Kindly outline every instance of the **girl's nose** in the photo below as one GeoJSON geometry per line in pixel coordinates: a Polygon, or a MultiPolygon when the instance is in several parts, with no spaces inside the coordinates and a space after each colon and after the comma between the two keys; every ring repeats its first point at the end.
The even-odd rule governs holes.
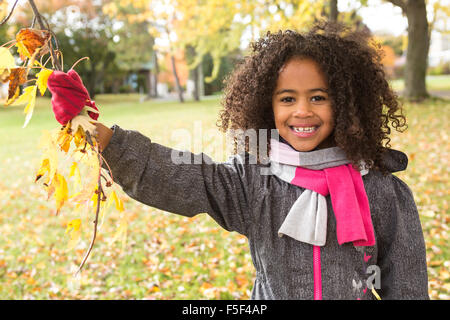
{"type": "Polygon", "coordinates": [[[294,116],[303,117],[307,117],[312,115],[313,113],[310,105],[307,100],[301,99],[299,99],[298,103],[295,107],[294,116]]]}

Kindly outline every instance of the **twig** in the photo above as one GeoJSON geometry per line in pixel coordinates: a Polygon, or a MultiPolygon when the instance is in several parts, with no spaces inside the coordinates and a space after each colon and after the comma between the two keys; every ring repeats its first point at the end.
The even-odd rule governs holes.
{"type": "MultiPolygon", "coordinates": [[[[56,35],[50,28],[49,24],[47,20],[44,16],[41,16],[41,17],[44,21],[47,27],[47,30],[51,33],[52,37],[51,38],[55,43],[57,53],[60,52],[59,49],[59,44],[56,35]]],[[[61,63],[62,65],[64,64],[62,63],[61,63]]]]}
{"type": "Polygon", "coordinates": [[[18,0],[16,0],[12,8],[7,17],[6,16],[0,24],[0,26],[4,24],[8,21],[12,14],[18,2],[18,0]]]}
{"type": "MultiPolygon", "coordinates": [[[[76,273],[74,274],[76,275],[80,272],[88,258],[91,252],[95,242],[97,233],[98,219],[99,214],[100,210],[101,194],[102,196],[103,190],[101,184],[101,157],[100,157],[98,152],[97,152],[99,163],[100,164],[98,182],[98,189],[97,187],[98,192],[97,205],[95,219],[93,222],[94,224],[94,230],[91,242],[87,252],[86,253],[76,273]]],[[[87,134],[88,141],[92,142],[92,141],[88,132],[86,132],[87,134]]]]}
{"type": "MultiPolygon", "coordinates": [[[[28,0],[29,3],[32,9],[37,21],[39,25],[42,30],[48,30],[50,33],[51,31],[50,29],[45,27],[42,17],[37,8],[34,2],[34,0],[28,0]]],[[[55,69],[61,71],[62,69],[56,54],[53,49],[52,45],[50,40],[49,45],[50,43],[49,48],[52,59],[55,69]]]]}
{"type": "Polygon", "coordinates": [[[48,62],[50,58],[51,60],[51,56],[49,56],[45,62],[46,63],[42,63],[42,60],[44,56],[41,56],[41,64],[45,69],[45,67],[48,62]]]}
{"type": "Polygon", "coordinates": [[[113,176],[112,171],[108,163],[104,158],[100,152],[100,157],[101,155],[102,159],[108,168],[108,172],[111,178],[113,184],[115,183],[114,180],[113,176]]]}
{"type": "MultiPolygon", "coordinates": [[[[80,272],[88,258],[93,248],[96,239],[98,223],[98,218],[100,210],[100,204],[102,200],[106,200],[106,196],[103,189],[101,182],[102,176],[106,182],[106,178],[101,174],[102,164],[102,156],[98,149],[95,147],[90,134],[89,131],[85,131],[86,139],[90,146],[96,153],[98,158],[99,164],[99,172],[97,192],[98,192],[97,205],[94,223],[94,231],[89,248],[82,261],[75,275],[76,275],[80,272]]],[[[98,143],[97,146],[98,148],[98,143]]]]}
{"type": "Polygon", "coordinates": [[[87,59],[88,61],[89,59],[89,57],[84,57],[82,58],[81,58],[74,63],[71,68],[71,69],[75,69],[74,68],[77,64],[83,60],[87,59]]]}
{"type": "Polygon", "coordinates": [[[14,44],[15,46],[16,39],[13,39],[1,45],[1,47],[3,47],[11,43],[14,43],[9,47],[7,48],[10,49],[14,44]]]}
{"type": "MultiPolygon", "coordinates": [[[[91,139],[90,135],[88,131],[86,131],[86,136],[87,140],[92,147],[97,153],[98,156],[101,157],[102,161],[101,163],[103,163],[104,162],[108,168],[108,172],[111,178],[113,184],[114,184],[114,180],[113,176],[112,171],[108,163],[104,158],[101,153],[101,152],[96,150],[93,146],[93,143],[91,139]]],[[[101,168],[101,165],[100,166],[101,168]]]]}
{"type": "Polygon", "coordinates": [[[105,180],[106,184],[106,188],[107,187],[111,186],[113,182],[108,180],[102,173],[101,177],[105,180]]]}
{"type": "Polygon", "coordinates": [[[32,22],[31,26],[30,27],[30,28],[34,28],[36,21],[36,16],[34,16],[32,22]]]}

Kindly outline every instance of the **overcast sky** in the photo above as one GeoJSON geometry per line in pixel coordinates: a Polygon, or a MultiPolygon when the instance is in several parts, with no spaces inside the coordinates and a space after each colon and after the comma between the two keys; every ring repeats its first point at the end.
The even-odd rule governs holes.
{"type": "MultiPolygon", "coordinates": [[[[377,0],[368,0],[368,6],[362,7],[358,10],[358,14],[362,17],[364,23],[374,32],[384,32],[396,35],[400,35],[406,33],[407,23],[406,17],[403,17],[401,9],[385,1],[377,0]]],[[[351,0],[338,0],[338,7],[339,11],[347,11],[351,9],[360,7],[359,1],[351,0]]]]}

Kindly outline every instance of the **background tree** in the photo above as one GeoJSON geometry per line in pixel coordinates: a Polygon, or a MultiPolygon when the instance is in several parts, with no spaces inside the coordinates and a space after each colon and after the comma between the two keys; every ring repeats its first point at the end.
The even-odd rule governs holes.
{"type": "MultiPolygon", "coordinates": [[[[120,1],[116,0],[110,2],[103,6],[103,12],[114,20],[114,34],[113,41],[109,43],[109,47],[116,55],[116,63],[120,68],[120,73],[125,77],[132,72],[138,72],[143,75],[148,97],[155,96],[157,81],[157,62],[155,65],[155,53],[154,49],[155,39],[149,32],[151,25],[151,17],[148,13],[146,1],[120,1]]],[[[114,91],[117,91],[117,86],[124,82],[116,78],[114,81],[114,91]]]]}
{"type": "MultiPolygon", "coordinates": [[[[203,67],[205,76],[205,90],[215,92],[221,90],[221,82],[218,89],[213,83],[217,79],[221,81],[220,76],[224,70],[228,70],[228,66],[222,67],[222,63],[232,61],[241,54],[236,53],[248,48],[244,38],[252,41],[259,37],[268,30],[275,31],[288,28],[295,29],[303,29],[319,17],[325,1],[296,0],[282,1],[277,0],[261,1],[250,1],[214,0],[210,1],[190,0],[174,0],[173,2],[176,13],[172,31],[177,35],[177,40],[174,45],[188,51],[188,66],[190,70],[203,67]],[[212,62],[212,68],[209,68],[209,62],[212,62]]],[[[196,78],[199,71],[195,71],[190,73],[196,78]]]]}
{"type": "Polygon", "coordinates": [[[329,3],[330,1],[329,7],[330,5],[330,10],[329,19],[332,21],[337,21],[338,19],[338,13],[339,15],[338,6],[338,0],[330,0],[329,3]]]}
{"type": "Polygon", "coordinates": [[[95,5],[90,2],[82,3],[61,8],[53,14],[50,21],[59,43],[61,50],[64,54],[64,70],[68,70],[78,59],[89,56],[89,60],[80,62],[77,66],[76,70],[84,80],[86,86],[92,99],[97,92],[103,91],[104,79],[108,72],[111,72],[112,67],[114,71],[118,70],[114,67],[116,53],[110,49],[109,43],[113,42],[114,35],[113,30],[113,20],[102,12],[102,2],[98,1],[95,5]]]}
{"type": "Polygon", "coordinates": [[[206,83],[212,82],[218,75],[222,58],[227,56],[231,52],[240,47],[240,40],[245,28],[245,24],[235,18],[246,11],[244,4],[229,0],[221,1],[210,1],[187,0],[183,1],[174,1],[175,10],[177,11],[177,18],[174,22],[174,31],[179,39],[175,45],[181,48],[195,48],[190,52],[194,55],[188,66],[191,70],[197,68],[202,62],[204,57],[209,54],[213,60],[213,68],[210,74],[205,79],[206,83]]]}
{"type": "Polygon", "coordinates": [[[412,101],[419,101],[429,97],[426,87],[426,79],[427,61],[430,41],[429,28],[427,18],[427,12],[425,0],[386,0],[401,8],[403,13],[407,17],[408,23],[408,41],[406,57],[406,65],[404,75],[405,85],[405,89],[403,94],[406,99],[412,101]]]}
{"type": "MultiPolygon", "coordinates": [[[[189,78],[191,78],[194,84],[193,97],[195,101],[199,101],[200,99],[200,95],[205,93],[200,91],[202,91],[200,87],[200,81],[203,81],[202,67],[202,63],[199,63],[196,67],[192,68],[189,73],[189,78]]],[[[192,64],[196,56],[196,52],[194,47],[190,45],[186,45],[186,60],[188,64],[192,64]]]]}
{"type": "Polygon", "coordinates": [[[441,3],[444,1],[434,0],[428,0],[427,2],[430,8],[431,18],[429,21],[429,35],[431,38],[431,31],[434,31],[445,34],[450,34],[450,25],[449,27],[450,19],[450,6],[446,3],[441,3]]]}

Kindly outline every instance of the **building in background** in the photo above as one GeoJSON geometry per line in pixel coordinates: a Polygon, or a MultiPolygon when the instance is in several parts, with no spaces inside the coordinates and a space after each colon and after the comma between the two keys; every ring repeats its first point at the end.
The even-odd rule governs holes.
{"type": "Polygon", "coordinates": [[[431,67],[435,67],[441,64],[450,63],[450,34],[434,32],[431,35],[431,39],[429,53],[428,59],[429,57],[428,65],[431,67]]]}

